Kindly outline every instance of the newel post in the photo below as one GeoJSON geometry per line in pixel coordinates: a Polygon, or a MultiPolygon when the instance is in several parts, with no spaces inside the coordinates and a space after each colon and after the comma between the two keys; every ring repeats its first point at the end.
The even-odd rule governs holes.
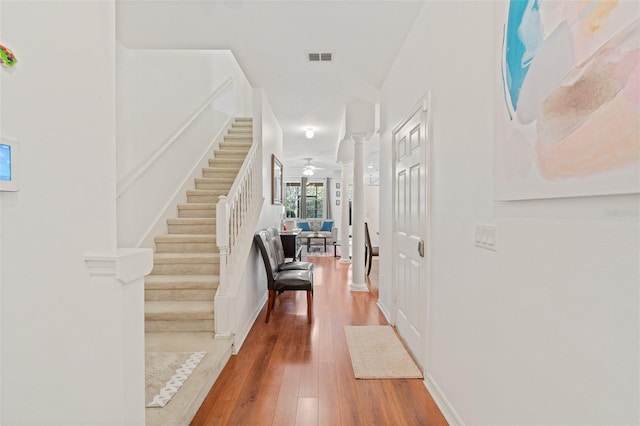
{"type": "Polygon", "coordinates": [[[216,243],[218,247],[220,260],[219,269],[219,285],[216,293],[214,305],[215,319],[215,333],[216,337],[227,337],[231,334],[230,325],[230,309],[228,295],[228,281],[229,234],[230,212],[229,204],[226,196],[220,194],[216,209],[216,243]]]}

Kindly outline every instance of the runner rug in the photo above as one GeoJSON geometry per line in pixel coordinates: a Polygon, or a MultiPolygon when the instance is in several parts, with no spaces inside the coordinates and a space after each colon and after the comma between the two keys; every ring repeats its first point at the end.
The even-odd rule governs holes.
{"type": "Polygon", "coordinates": [[[206,354],[206,352],[145,352],[145,384],[146,388],[145,397],[146,407],[164,407],[179,390],[206,354]]]}
{"type": "Polygon", "coordinates": [[[391,326],[345,326],[345,333],[354,372],[357,379],[418,378],[422,379],[423,375],[405,349],[391,326]]]}

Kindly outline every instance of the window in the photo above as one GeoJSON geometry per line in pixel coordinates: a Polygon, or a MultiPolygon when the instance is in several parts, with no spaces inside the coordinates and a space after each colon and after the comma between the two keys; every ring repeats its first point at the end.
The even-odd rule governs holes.
{"type": "Polygon", "coordinates": [[[324,193],[324,182],[308,182],[306,188],[306,218],[323,218],[324,193]]]}
{"type": "Polygon", "coordinates": [[[324,185],[324,181],[307,181],[305,191],[302,190],[302,182],[285,182],[285,215],[289,218],[323,218],[324,214],[325,190],[324,185]]]}
{"type": "Polygon", "coordinates": [[[286,217],[290,218],[294,218],[299,217],[300,212],[301,192],[301,182],[286,182],[285,189],[285,199],[286,217]]]}

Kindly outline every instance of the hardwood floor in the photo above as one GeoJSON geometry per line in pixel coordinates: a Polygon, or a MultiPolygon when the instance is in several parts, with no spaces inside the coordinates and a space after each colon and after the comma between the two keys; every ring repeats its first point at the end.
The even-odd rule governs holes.
{"type": "Polygon", "coordinates": [[[190,425],[447,425],[445,420],[420,379],[355,380],[343,327],[347,325],[375,325],[388,323],[377,307],[377,269],[371,271],[370,293],[351,293],[348,288],[350,266],[341,264],[332,256],[316,256],[308,258],[315,263],[313,313],[313,324],[306,323],[306,292],[288,292],[278,296],[269,324],[265,324],[266,307],[262,311],[241,349],[227,364],[190,425]]]}

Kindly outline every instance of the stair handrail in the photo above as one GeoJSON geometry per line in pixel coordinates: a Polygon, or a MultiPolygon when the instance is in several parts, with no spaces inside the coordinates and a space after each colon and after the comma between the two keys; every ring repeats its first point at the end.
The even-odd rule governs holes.
{"type": "Polygon", "coordinates": [[[244,265],[252,244],[255,227],[260,211],[259,207],[262,203],[261,178],[262,169],[261,154],[261,144],[254,141],[245,159],[227,196],[221,195],[216,208],[216,243],[218,247],[220,256],[220,279],[215,298],[215,338],[227,338],[233,334],[233,299],[245,268],[244,265]]]}
{"type": "Polygon", "coordinates": [[[183,125],[179,127],[167,141],[162,145],[145,161],[139,167],[135,167],[133,170],[117,183],[117,197],[119,197],[143,175],[147,172],[151,165],[167,151],[192,124],[196,120],[201,116],[204,111],[208,109],[219,96],[233,83],[233,77],[229,77],[217,87],[202,105],[183,125]]]}

